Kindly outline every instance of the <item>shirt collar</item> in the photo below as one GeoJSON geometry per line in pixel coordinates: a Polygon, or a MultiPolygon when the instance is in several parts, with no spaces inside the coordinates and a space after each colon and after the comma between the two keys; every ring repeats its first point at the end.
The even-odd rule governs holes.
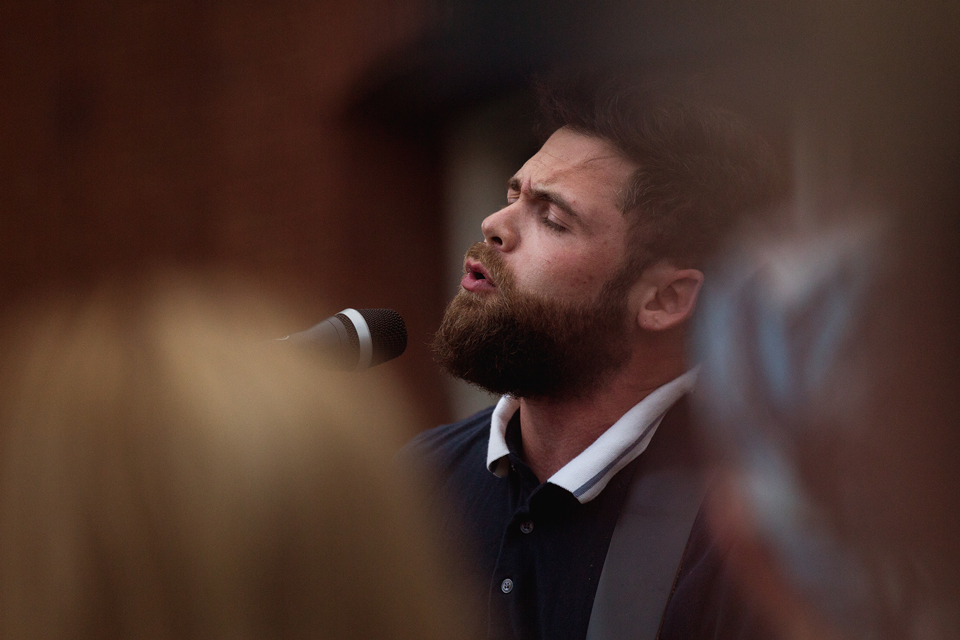
{"type": "MultiPolygon", "coordinates": [[[[546,481],[568,490],[582,503],[586,503],[598,495],[616,473],[640,455],[647,447],[667,410],[694,386],[699,366],[658,388],[629,410],[582,452],[546,481]]],[[[509,396],[502,396],[492,414],[487,456],[487,468],[498,477],[506,477],[509,468],[506,429],[511,418],[520,406],[520,401],[509,396]]]]}

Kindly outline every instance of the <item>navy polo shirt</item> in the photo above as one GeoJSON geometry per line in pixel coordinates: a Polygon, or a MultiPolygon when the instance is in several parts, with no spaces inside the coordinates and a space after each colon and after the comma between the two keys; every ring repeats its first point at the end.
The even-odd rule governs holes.
{"type": "Polygon", "coordinates": [[[482,597],[488,608],[488,637],[499,639],[543,639],[584,638],[607,550],[637,459],[616,474],[598,496],[582,505],[570,491],[549,483],[541,484],[523,460],[518,411],[507,426],[509,471],[504,478],[492,474],[485,465],[492,407],[449,429],[434,430],[421,435],[408,448],[426,454],[443,468],[434,470],[446,477],[433,497],[433,512],[440,516],[441,540],[472,574],[473,583],[484,591],[482,597]]]}
{"type": "MultiPolygon", "coordinates": [[[[518,411],[508,420],[503,438],[508,453],[496,465],[488,454],[495,447],[490,422],[496,423],[493,406],[465,420],[420,434],[400,453],[400,462],[424,470],[429,488],[427,499],[438,526],[440,541],[479,591],[477,599],[486,610],[487,637],[494,640],[584,640],[598,583],[619,513],[634,474],[642,472],[643,456],[635,457],[604,479],[605,486],[588,500],[575,496],[576,491],[548,482],[540,483],[525,462],[518,411]]],[[[723,561],[725,553],[715,543],[703,519],[697,517],[660,638],[768,638],[774,636],[758,630],[752,615],[745,614],[723,561]]],[[[663,418],[663,430],[687,421],[686,401],[663,418]]]]}

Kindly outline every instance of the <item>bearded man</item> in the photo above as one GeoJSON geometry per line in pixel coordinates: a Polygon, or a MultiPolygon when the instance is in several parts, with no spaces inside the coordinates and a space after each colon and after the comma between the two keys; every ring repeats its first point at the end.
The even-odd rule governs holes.
{"type": "MultiPolygon", "coordinates": [[[[663,460],[695,460],[684,397],[694,386],[696,371],[685,359],[686,329],[705,279],[703,265],[724,231],[745,214],[771,208],[782,188],[769,148],[730,113],[699,107],[619,82],[604,81],[541,89],[541,116],[550,137],[508,182],[507,204],[482,222],[483,241],[468,249],[461,289],[448,308],[433,345],[438,362],[451,374],[502,396],[498,404],[460,422],[420,434],[405,450],[400,459],[425,465],[437,491],[431,493],[444,541],[460,556],[486,594],[489,638],[552,640],[615,637],[626,633],[598,620],[605,581],[615,585],[611,544],[633,487],[652,487],[663,460]]],[[[655,613],[660,638],[744,637],[754,633],[756,624],[730,593],[722,549],[699,516],[700,494],[682,534],[671,534],[679,562],[671,565],[663,610],[655,613]]],[[[645,539],[616,543],[660,556],[641,533],[645,539]]]]}

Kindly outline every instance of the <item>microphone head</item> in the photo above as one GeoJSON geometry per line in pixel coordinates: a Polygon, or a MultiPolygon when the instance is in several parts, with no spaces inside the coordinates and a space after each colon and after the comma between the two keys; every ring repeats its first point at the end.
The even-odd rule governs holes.
{"type": "Polygon", "coordinates": [[[374,366],[398,357],[404,352],[407,345],[407,333],[405,324],[399,313],[391,309],[359,309],[358,311],[365,321],[369,329],[372,343],[372,357],[369,366],[374,366]]]}
{"type": "Polygon", "coordinates": [[[279,340],[313,349],[325,355],[327,367],[343,370],[363,370],[395,358],[403,353],[407,344],[407,334],[405,324],[398,312],[388,309],[356,309],[348,308],[304,331],[290,335],[279,340]]]}

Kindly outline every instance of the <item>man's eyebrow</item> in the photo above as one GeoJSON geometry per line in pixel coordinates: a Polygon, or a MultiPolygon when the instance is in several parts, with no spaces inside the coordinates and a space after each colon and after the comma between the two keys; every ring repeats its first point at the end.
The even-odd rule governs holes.
{"type": "MultiPolygon", "coordinates": [[[[583,219],[579,212],[564,198],[558,193],[549,189],[538,187],[531,187],[530,192],[533,197],[540,201],[554,204],[577,222],[582,224],[583,219]]],[[[508,189],[519,192],[522,186],[521,180],[518,177],[514,176],[508,180],[508,189]]]]}

